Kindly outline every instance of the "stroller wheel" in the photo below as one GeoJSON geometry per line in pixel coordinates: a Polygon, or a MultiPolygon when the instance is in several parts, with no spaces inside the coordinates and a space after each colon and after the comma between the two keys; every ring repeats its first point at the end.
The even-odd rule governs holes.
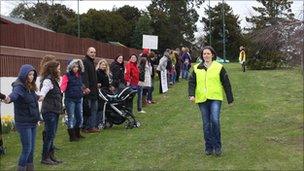
{"type": "Polygon", "coordinates": [[[135,121],[135,122],[134,126],[138,128],[138,127],[142,126],[141,125],[139,121],[135,121]]]}
{"type": "Polygon", "coordinates": [[[105,128],[112,128],[113,127],[113,123],[109,122],[106,122],[105,128]]]}
{"type": "Polygon", "coordinates": [[[103,124],[99,124],[98,127],[98,129],[102,130],[103,129],[107,127],[103,124]]]}
{"type": "Polygon", "coordinates": [[[132,129],[134,126],[132,122],[129,121],[125,123],[125,128],[128,129],[132,129]]]}

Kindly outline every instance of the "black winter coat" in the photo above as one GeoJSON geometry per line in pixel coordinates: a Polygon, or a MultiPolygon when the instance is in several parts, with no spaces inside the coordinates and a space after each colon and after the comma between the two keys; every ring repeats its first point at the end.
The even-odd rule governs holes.
{"type": "Polygon", "coordinates": [[[122,64],[121,64],[116,61],[113,61],[110,66],[110,70],[112,74],[112,81],[113,79],[112,85],[116,88],[118,88],[120,83],[121,84],[126,85],[124,77],[124,74],[125,70],[123,62],[122,64]]]}
{"type": "Polygon", "coordinates": [[[103,70],[99,69],[97,71],[97,80],[98,80],[97,82],[101,84],[101,88],[104,89],[108,89],[110,85],[109,82],[109,78],[108,76],[103,70]]]}
{"type": "Polygon", "coordinates": [[[83,62],[85,70],[82,74],[83,83],[85,86],[85,88],[89,88],[90,89],[90,93],[89,94],[84,96],[84,98],[93,99],[97,99],[98,94],[97,87],[97,74],[95,68],[94,61],[95,60],[86,55],[84,59],[83,58],[83,62]]]}

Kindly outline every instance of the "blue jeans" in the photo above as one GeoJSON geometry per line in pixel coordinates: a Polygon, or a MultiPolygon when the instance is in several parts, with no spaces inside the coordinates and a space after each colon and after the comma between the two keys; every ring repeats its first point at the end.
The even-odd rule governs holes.
{"type": "Polygon", "coordinates": [[[147,99],[148,101],[152,101],[153,99],[152,95],[154,90],[154,87],[145,87],[144,90],[146,90],[145,96],[146,95],[147,95],[147,99]]]}
{"type": "Polygon", "coordinates": [[[143,87],[141,86],[131,86],[132,89],[137,90],[137,96],[138,94],[137,103],[137,110],[140,111],[142,110],[142,101],[143,87]]]}
{"type": "Polygon", "coordinates": [[[188,79],[189,75],[189,71],[184,69],[182,71],[182,78],[184,79],[188,79]]]}
{"type": "Polygon", "coordinates": [[[50,113],[46,113],[42,114],[42,115],[44,122],[45,128],[44,126],[45,135],[45,139],[43,143],[42,156],[43,158],[47,154],[54,150],[54,141],[57,130],[59,116],[60,115],[55,113],[49,112],[50,113]]]}
{"type": "Polygon", "coordinates": [[[64,102],[65,102],[66,109],[68,117],[68,128],[71,129],[76,128],[80,128],[82,127],[83,119],[83,98],[76,99],[70,98],[65,98],[64,102]]]}
{"type": "Polygon", "coordinates": [[[87,99],[88,103],[88,106],[90,110],[90,116],[88,116],[86,124],[84,125],[85,129],[89,129],[96,128],[97,123],[96,114],[97,116],[98,107],[98,103],[97,99],[87,99]]]}
{"type": "Polygon", "coordinates": [[[173,71],[172,74],[171,78],[172,76],[171,80],[172,78],[172,83],[175,84],[176,82],[176,71],[173,71]]]}
{"type": "Polygon", "coordinates": [[[35,147],[36,131],[36,124],[35,126],[27,127],[19,126],[16,122],[16,128],[20,136],[20,138],[22,146],[22,151],[19,160],[18,165],[24,167],[28,164],[31,163],[33,163],[33,159],[35,147]]]}
{"type": "Polygon", "coordinates": [[[98,102],[99,107],[98,105],[98,111],[96,116],[97,124],[96,122],[96,127],[97,127],[101,124],[105,124],[104,121],[104,119],[107,119],[103,117],[104,102],[101,100],[99,101],[98,102]]]}
{"type": "Polygon", "coordinates": [[[221,140],[220,121],[220,117],[221,101],[217,100],[207,100],[206,102],[200,103],[198,104],[201,112],[203,123],[203,128],[205,143],[205,150],[211,152],[214,150],[221,150],[221,140]]]}

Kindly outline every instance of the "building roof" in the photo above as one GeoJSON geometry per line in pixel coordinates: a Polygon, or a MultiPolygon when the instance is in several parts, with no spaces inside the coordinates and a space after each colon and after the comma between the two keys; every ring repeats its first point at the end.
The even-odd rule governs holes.
{"type": "Polygon", "coordinates": [[[2,20],[4,23],[11,24],[23,24],[31,26],[37,28],[52,32],[55,32],[49,29],[34,23],[28,21],[23,19],[18,18],[14,18],[2,15],[0,15],[1,22],[2,20]]]}
{"type": "Polygon", "coordinates": [[[114,45],[118,46],[127,47],[119,42],[113,42],[109,41],[109,43],[114,45]]]}

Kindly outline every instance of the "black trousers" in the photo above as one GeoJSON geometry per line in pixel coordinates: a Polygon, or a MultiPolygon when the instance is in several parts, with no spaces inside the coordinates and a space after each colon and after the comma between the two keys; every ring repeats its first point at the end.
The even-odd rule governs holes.
{"type": "Polygon", "coordinates": [[[176,68],[176,82],[180,81],[179,80],[181,70],[180,67],[176,67],[175,70],[176,68]]]}
{"type": "Polygon", "coordinates": [[[159,93],[162,94],[163,93],[162,88],[161,75],[161,71],[157,71],[159,79],[159,93]]]}
{"type": "Polygon", "coordinates": [[[3,145],[2,134],[2,130],[1,117],[0,118],[0,147],[4,146],[3,145]]]}

